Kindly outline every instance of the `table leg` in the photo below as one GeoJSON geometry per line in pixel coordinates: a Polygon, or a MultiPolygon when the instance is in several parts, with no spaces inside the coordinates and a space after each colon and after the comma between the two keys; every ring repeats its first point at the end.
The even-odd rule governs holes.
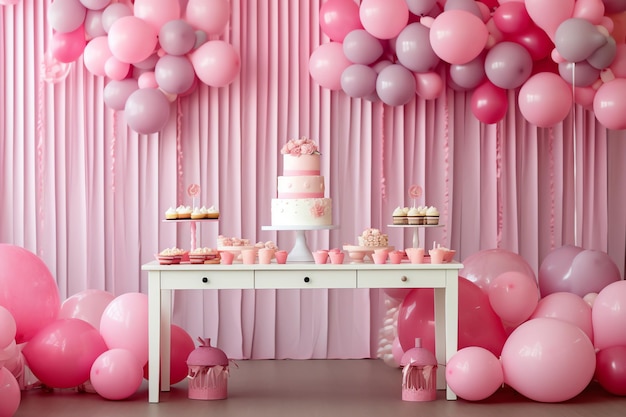
{"type": "MultiPolygon", "coordinates": [[[[445,351],[446,365],[456,353],[458,349],[458,277],[458,271],[446,271],[445,313],[446,331],[446,344],[445,351]]],[[[447,387],[446,398],[449,400],[455,400],[458,398],[448,385],[447,387]]]]}
{"type": "Polygon", "coordinates": [[[438,363],[437,374],[437,389],[441,390],[446,389],[445,369],[446,359],[447,328],[446,313],[446,288],[434,288],[434,305],[435,309],[434,313],[435,323],[435,355],[438,363]]]}
{"type": "Polygon", "coordinates": [[[148,275],[148,290],[149,294],[148,301],[148,317],[149,355],[148,359],[149,365],[149,378],[148,382],[149,398],[149,403],[158,403],[160,394],[159,385],[160,363],[161,317],[161,302],[160,271],[150,271],[148,275]]]}
{"type": "Polygon", "coordinates": [[[172,290],[161,290],[161,308],[160,313],[161,317],[160,330],[161,338],[160,336],[161,358],[160,363],[161,387],[161,391],[170,391],[170,369],[171,347],[171,328],[172,294],[172,290]]]}

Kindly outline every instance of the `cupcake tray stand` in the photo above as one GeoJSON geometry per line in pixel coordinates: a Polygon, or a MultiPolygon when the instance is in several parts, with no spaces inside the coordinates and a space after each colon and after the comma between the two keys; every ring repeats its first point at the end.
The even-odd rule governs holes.
{"type": "Polygon", "coordinates": [[[434,228],[443,227],[444,225],[443,224],[431,225],[399,225],[389,224],[388,227],[395,228],[412,228],[413,230],[412,246],[415,248],[419,248],[419,229],[422,228],[434,228]]]}
{"type": "Polygon", "coordinates": [[[330,230],[337,229],[339,226],[331,225],[326,226],[262,226],[262,230],[289,231],[294,231],[296,232],[294,245],[288,255],[287,262],[314,262],[314,258],[306,240],[306,231],[313,230],[330,230]]]}
{"type": "Polygon", "coordinates": [[[190,250],[192,251],[196,249],[197,243],[197,231],[196,222],[216,222],[220,219],[204,219],[165,219],[161,222],[168,223],[190,223],[190,250]]]}

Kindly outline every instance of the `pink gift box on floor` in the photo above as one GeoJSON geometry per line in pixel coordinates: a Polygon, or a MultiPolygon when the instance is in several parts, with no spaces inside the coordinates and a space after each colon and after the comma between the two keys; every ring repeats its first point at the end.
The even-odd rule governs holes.
{"type": "Polygon", "coordinates": [[[189,354],[187,361],[188,369],[188,398],[200,400],[218,400],[227,398],[227,383],[229,375],[229,360],[223,351],[210,345],[210,338],[206,339],[199,338],[201,345],[189,354]]]}

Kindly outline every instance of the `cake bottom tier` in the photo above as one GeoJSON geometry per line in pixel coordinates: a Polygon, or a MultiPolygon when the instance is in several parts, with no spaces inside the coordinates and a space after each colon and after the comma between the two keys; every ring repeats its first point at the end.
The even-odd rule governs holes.
{"type": "Polygon", "coordinates": [[[271,202],[271,222],[272,226],[328,226],[332,225],[332,203],[330,198],[311,198],[295,199],[273,198],[271,202]]]}

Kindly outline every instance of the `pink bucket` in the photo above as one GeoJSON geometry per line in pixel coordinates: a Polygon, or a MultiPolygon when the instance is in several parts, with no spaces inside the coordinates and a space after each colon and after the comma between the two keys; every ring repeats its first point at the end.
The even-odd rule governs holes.
{"type": "Polygon", "coordinates": [[[227,398],[227,384],[229,373],[229,360],[223,351],[210,345],[210,339],[205,339],[199,338],[201,345],[189,354],[187,361],[188,369],[188,398],[200,400],[218,400],[227,398]]]}

